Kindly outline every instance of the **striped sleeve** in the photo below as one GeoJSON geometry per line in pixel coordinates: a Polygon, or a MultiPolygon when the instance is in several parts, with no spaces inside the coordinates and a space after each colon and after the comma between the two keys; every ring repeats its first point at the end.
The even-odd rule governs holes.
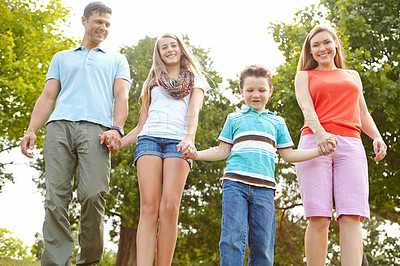
{"type": "Polygon", "coordinates": [[[228,115],[227,119],[220,135],[218,138],[218,140],[233,145],[233,140],[234,136],[233,135],[232,122],[231,115],[228,115]]]}

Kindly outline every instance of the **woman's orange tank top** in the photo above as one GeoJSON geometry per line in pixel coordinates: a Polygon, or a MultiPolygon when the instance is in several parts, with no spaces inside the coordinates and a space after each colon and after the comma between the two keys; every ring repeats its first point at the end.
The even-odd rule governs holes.
{"type": "MultiPolygon", "coordinates": [[[[359,100],[361,91],[359,87],[351,73],[343,69],[337,69],[329,71],[314,70],[308,70],[309,82],[309,91],[313,101],[315,111],[323,128],[329,133],[337,135],[360,138],[361,128],[359,100]]],[[[302,135],[313,134],[312,130],[307,126],[306,121],[302,129],[302,135]]]]}

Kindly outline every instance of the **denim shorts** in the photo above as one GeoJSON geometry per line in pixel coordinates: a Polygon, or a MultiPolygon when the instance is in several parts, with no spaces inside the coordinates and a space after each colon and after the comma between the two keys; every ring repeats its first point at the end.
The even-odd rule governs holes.
{"type": "MultiPolygon", "coordinates": [[[[142,135],[138,137],[138,139],[135,150],[134,157],[134,166],[136,166],[138,160],[141,156],[146,155],[152,155],[157,156],[163,159],[167,158],[171,158],[173,157],[185,159],[180,151],[177,151],[177,144],[179,144],[181,140],[154,137],[142,135]]],[[[186,159],[191,168],[193,161],[190,159],[186,159]]]]}

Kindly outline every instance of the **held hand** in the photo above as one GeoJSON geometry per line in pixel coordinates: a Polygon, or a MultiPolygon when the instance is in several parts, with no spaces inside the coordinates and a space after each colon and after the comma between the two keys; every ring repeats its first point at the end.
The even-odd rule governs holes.
{"type": "Polygon", "coordinates": [[[332,134],[326,132],[316,135],[317,144],[319,152],[324,155],[328,155],[334,152],[336,148],[337,142],[338,142],[336,136],[332,134]]]}
{"type": "Polygon", "coordinates": [[[121,137],[117,130],[109,130],[104,132],[102,133],[104,134],[99,134],[100,141],[100,145],[104,143],[111,152],[115,152],[119,150],[121,146],[121,137]]]}
{"type": "Polygon", "coordinates": [[[330,146],[328,147],[330,147],[329,154],[331,154],[336,151],[336,147],[338,143],[338,140],[336,136],[332,134],[331,133],[327,140],[330,146]]]}
{"type": "Polygon", "coordinates": [[[192,141],[188,141],[185,139],[178,144],[177,143],[177,148],[178,152],[181,151],[184,158],[189,159],[196,157],[197,153],[197,151],[192,141]]]}
{"type": "Polygon", "coordinates": [[[380,137],[375,139],[374,138],[373,144],[374,152],[376,155],[377,156],[373,159],[376,161],[379,161],[383,159],[386,155],[387,147],[382,138],[380,137]]]}
{"type": "Polygon", "coordinates": [[[32,153],[28,151],[28,149],[32,150],[37,139],[36,135],[33,133],[29,133],[27,132],[21,141],[20,145],[22,153],[29,158],[33,158],[33,154],[32,153]]]}
{"type": "Polygon", "coordinates": [[[190,153],[188,149],[187,148],[186,152],[184,152],[182,153],[184,158],[186,159],[190,159],[194,160],[197,156],[198,155],[196,147],[192,146],[194,147],[194,152],[193,149],[190,153]]]}

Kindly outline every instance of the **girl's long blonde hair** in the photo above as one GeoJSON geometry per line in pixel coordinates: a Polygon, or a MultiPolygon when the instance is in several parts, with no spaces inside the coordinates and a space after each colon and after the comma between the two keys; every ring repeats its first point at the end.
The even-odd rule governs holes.
{"type": "Polygon", "coordinates": [[[180,62],[180,66],[185,69],[200,77],[207,88],[208,86],[207,81],[203,74],[199,63],[195,56],[187,49],[185,45],[178,37],[174,35],[169,33],[165,33],[157,39],[154,49],[152,66],[149,73],[147,78],[144,83],[142,90],[142,104],[145,108],[146,112],[150,106],[151,100],[151,96],[150,89],[155,80],[157,83],[162,75],[165,74],[169,75],[168,71],[165,64],[162,59],[159,48],[159,43],[160,39],[168,37],[176,40],[181,50],[182,54],[180,62]]]}
{"type": "Polygon", "coordinates": [[[328,32],[332,37],[337,44],[336,53],[334,60],[336,67],[343,69],[345,69],[344,57],[342,53],[343,48],[339,39],[335,31],[331,28],[327,26],[319,25],[316,26],[309,32],[303,45],[298,64],[297,71],[302,71],[314,69],[318,66],[318,64],[313,57],[311,53],[311,46],[310,42],[313,37],[317,34],[324,31],[328,32]]]}

